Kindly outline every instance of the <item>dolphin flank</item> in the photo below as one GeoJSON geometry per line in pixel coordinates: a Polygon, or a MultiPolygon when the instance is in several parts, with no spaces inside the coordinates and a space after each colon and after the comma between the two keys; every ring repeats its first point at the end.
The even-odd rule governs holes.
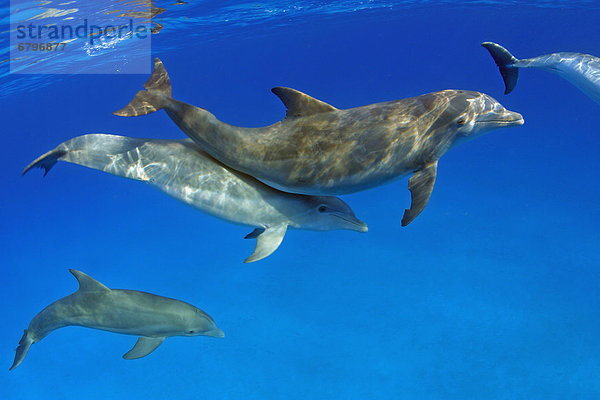
{"type": "Polygon", "coordinates": [[[119,333],[140,336],[132,349],[122,356],[127,360],[141,358],[151,353],[169,336],[207,336],[221,338],[225,335],[216,325],[213,319],[203,311],[185,302],[135,290],[110,289],[81,271],[69,269],[79,283],[79,289],[74,293],[51,304],[35,316],[25,331],[16,350],[15,360],[9,370],[16,368],[24,359],[31,345],[41,340],[54,330],[68,326],[79,326],[119,333]]]}
{"type": "Polygon", "coordinates": [[[496,128],[523,125],[523,119],[520,114],[507,110],[490,96],[478,92],[458,90],[446,90],[410,98],[342,110],[290,88],[280,87],[273,88],[272,92],[279,97],[287,108],[286,117],[280,122],[261,128],[242,128],[223,123],[206,110],[172,99],[170,79],[161,61],[155,58],[154,71],[149,79],[128,105],[114,114],[121,116],[139,116],[163,109],[184,132],[210,155],[229,167],[252,176],[273,187],[290,192],[313,195],[335,195],[355,192],[381,185],[410,174],[411,207],[405,211],[401,225],[406,226],[423,210],[431,194],[436,177],[438,159],[455,145],[496,128]]]}
{"type": "Polygon", "coordinates": [[[326,230],[344,229],[367,232],[367,225],[356,217],[350,207],[339,198],[328,196],[310,196],[286,193],[272,188],[251,177],[227,167],[211,157],[190,140],[163,140],[141,139],[105,134],[89,134],[70,139],[37,159],[24,169],[23,174],[33,167],[43,168],[46,174],[58,160],[69,162],[100,170],[111,174],[145,182],[175,198],[193,207],[216,217],[235,223],[255,227],[254,231],[245,237],[257,239],[255,251],[244,262],[253,262],[265,258],[275,251],[283,240],[287,227],[325,231],[326,230]]]}
{"type": "Polygon", "coordinates": [[[491,42],[485,42],[481,45],[488,50],[499,68],[505,84],[505,94],[512,92],[516,85],[518,80],[518,72],[519,68],[532,68],[544,70],[554,73],[568,81],[598,103],[600,103],[600,58],[587,54],[568,52],[562,52],[549,54],[527,59],[517,59],[507,50],[498,44],[491,42]]]}

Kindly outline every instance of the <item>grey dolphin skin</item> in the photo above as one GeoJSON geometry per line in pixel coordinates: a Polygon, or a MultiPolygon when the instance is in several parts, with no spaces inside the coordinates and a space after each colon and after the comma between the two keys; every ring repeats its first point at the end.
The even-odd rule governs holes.
{"type": "Polygon", "coordinates": [[[488,50],[499,68],[505,84],[505,94],[511,93],[517,84],[519,68],[532,68],[544,70],[555,73],[575,86],[596,102],[600,104],[600,58],[587,54],[568,52],[562,52],[544,55],[527,59],[517,59],[507,50],[503,47],[493,42],[485,42],[481,45],[488,50]]]}
{"type": "Polygon", "coordinates": [[[242,128],[223,123],[208,111],[173,99],[169,77],[161,61],[156,58],[153,74],[128,105],[114,114],[121,116],[139,116],[163,109],[186,134],[206,151],[227,166],[250,175],[267,184],[282,190],[304,194],[332,195],[350,193],[374,187],[410,174],[409,187],[412,196],[411,207],[405,211],[401,225],[406,226],[424,209],[434,185],[439,158],[456,144],[496,128],[523,125],[521,114],[509,111],[488,95],[474,91],[446,90],[410,98],[342,110],[290,88],[277,87],[272,90],[287,107],[287,116],[281,121],[263,128],[242,128]]]}
{"type": "Polygon", "coordinates": [[[197,209],[230,222],[251,226],[257,228],[245,238],[257,238],[255,252],[244,261],[253,262],[267,257],[277,249],[282,241],[288,226],[301,229],[322,230],[344,229],[367,232],[367,225],[355,217],[350,207],[339,198],[327,196],[310,196],[286,193],[272,188],[251,177],[228,168],[208,155],[190,140],[161,140],[141,139],[105,134],[89,134],[71,139],[38,158],[25,168],[23,174],[33,167],[43,168],[46,174],[58,160],[69,162],[100,170],[111,174],[145,182],[197,209]]]}
{"type": "Polygon", "coordinates": [[[25,331],[19,343],[11,370],[17,367],[24,359],[31,345],[41,340],[54,330],[69,326],[80,326],[123,334],[140,336],[132,349],[122,356],[127,360],[140,358],[152,353],[167,337],[178,336],[208,336],[218,338],[224,337],[224,333],[216,325],[213,319],[203,311],[185,302],[135,290],[110,289],[82,272],[70,269],[80,286],[76,292],[53,303],[44,309],[34,317],[25,331]]]}

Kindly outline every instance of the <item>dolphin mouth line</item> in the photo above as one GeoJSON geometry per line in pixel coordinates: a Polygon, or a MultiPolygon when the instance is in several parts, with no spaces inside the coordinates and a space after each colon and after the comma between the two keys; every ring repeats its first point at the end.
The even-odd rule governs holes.
{"type": "Polygon", "coordinates": [[[356,230],[363,233],[368,232],[368,228],[367,224],[357,218],[349,217],[343,214],[336,213],[332,213],[332,215],[347,222],[351,224],[357,228],[356,230]]]}
{"type": "Polygon", "coordinates": [[[480,121],[479,124],[487,124],[504,125],[519,126],[524,124],[524,119],[525,118],[521,117],[520,118],[508,119],[504,119],[490,120],[480,121]]]}

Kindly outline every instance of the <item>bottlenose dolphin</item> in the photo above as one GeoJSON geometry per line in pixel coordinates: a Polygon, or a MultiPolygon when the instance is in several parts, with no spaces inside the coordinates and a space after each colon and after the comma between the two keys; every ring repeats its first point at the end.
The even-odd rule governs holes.
{"type": "Polygon", "coordinates": [[[263,259],[275,251],[282,241],[288,227],[321,231],[343,229],[367,232],[367,225],[355,217],[351,208],[339,198],[328,196],[310,196],[286,193],[272,188],[251,177],[228,168],[208,155],[190,140],[161,140],[141,139],[105,134],[89,134],[71,139],[38,158],[25,168],[23,174],[33,167],[43,168],[46,174],[58,160],[69,162],[100,170],[111,174],[145,182],[195,208],[222,219],[257,228],[245,237],[257,239],[255,251],[244,261],[247,263],[263,259]]]}
{"type": "Polygon", "coordinates": [[[216,325],[213,319],[203,311],[185,302],[140,291],[117,289],[111,289],[82,272],[70,269],[80,285],[76,292],[49,305],[34,317],[25,331],[19,343],[11,370],[17,367],[24,359],[31,345],[41,340],[54,330],[68,326],[80,326],[124,334],[140,336],[133,348],[122,356],[127,360],[140,358],[152,353],[167,337],[178,336],[207,336],[221,338],[225,335],[216,325]]]}
{"type": "Polygon", "coordinates": [[[481,45],[488,50],[499,68],[505,84],[505,94],[509,94],[515,88],[518,78],[518,72],[519,68],[534,68],[549,71],[554,73],[571,83],[595,101],[600,103],[600,58],[587,54],[568,52],[562,52],[544,55],[532,58],[519,60],[503,47],[493,42],[485,42],[481,45]]]}
{"type": "Polygon", "coordinates": [[[242,128],[223,123],[208,111],[173,99],[169,77],[161,61],[155,58],[154,71],[144,87],[126,107],[113,113],[120,116],[134,116],[147,114],[163,108],[179,127],[206,151],[227,166],[250,175],[267,184],[282,190],[305,194],[329,195],[350,193],[374,187],[413,173],[408,185],[412,195],[411,207],[404,214],[401,225],[406,226],[424,209],[434,185],[439,158],[454,145],[495,128],[522,125],[524,120],[520,114],[509,111],[488,95],[472,91],[446,90],[410,98],[342,110],[290,88],[278,87],[271,89],[287,107],[287,116],[281,121],[263,128],[242,128]]]}

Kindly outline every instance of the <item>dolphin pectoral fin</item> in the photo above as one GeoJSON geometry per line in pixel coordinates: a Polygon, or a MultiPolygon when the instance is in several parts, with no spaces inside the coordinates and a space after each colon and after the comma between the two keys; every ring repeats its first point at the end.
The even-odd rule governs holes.
{"type": "Polygon", "coordinates": [[[286,118],[301,117],[325,112],[336,111],[336,108],[322,101],[316,99],[312,97],[294,89],[283,87],[276,87],[270,90],[276,95],[277,95],[287,108],[286,118]]]}
{"type": "Polygon", "coordinates": [[[110,291],[110,289],[101,283],[82,272],[72,269],[68,270],[74,275],[77,280],[79,284],[79,291],[98,292],[106,291],[110,291]]]}
{"type": "Polygon", "coordinates": [[[123,355],[123,359],[129,360],[141,358],[146,356],[152,352],[164,341],[165,337],[143,337],[139,337],[136,343],[133,348],[123,355]]]}
{"type": "Polygon", "coordinates": [[[255,239],[265,231],[265,228],[256,228],[250,233],[245,236],[244,239],[255,239]]]}
{"type": "Polygon", "coordinates": [[[436,161],[417,171],[409,180],[409,189],[411,193],[411,205],[410,209],[406,209],[402,221],[402,226],[406,226],[420,214],[426,206],[431,194],[435,183],[437,171],[437,161],[436,161]]]}
{"type": "Polygon", "coordinates": [[[257,233],[260,228],[258,228],[246,237],[256,237],[256,246],[254,252],[243,263],[251,263],[265,258],[274,252],[280,245],[285,235],[287,228],[287,223],[267,228],[261,233],[257,233]]]}

